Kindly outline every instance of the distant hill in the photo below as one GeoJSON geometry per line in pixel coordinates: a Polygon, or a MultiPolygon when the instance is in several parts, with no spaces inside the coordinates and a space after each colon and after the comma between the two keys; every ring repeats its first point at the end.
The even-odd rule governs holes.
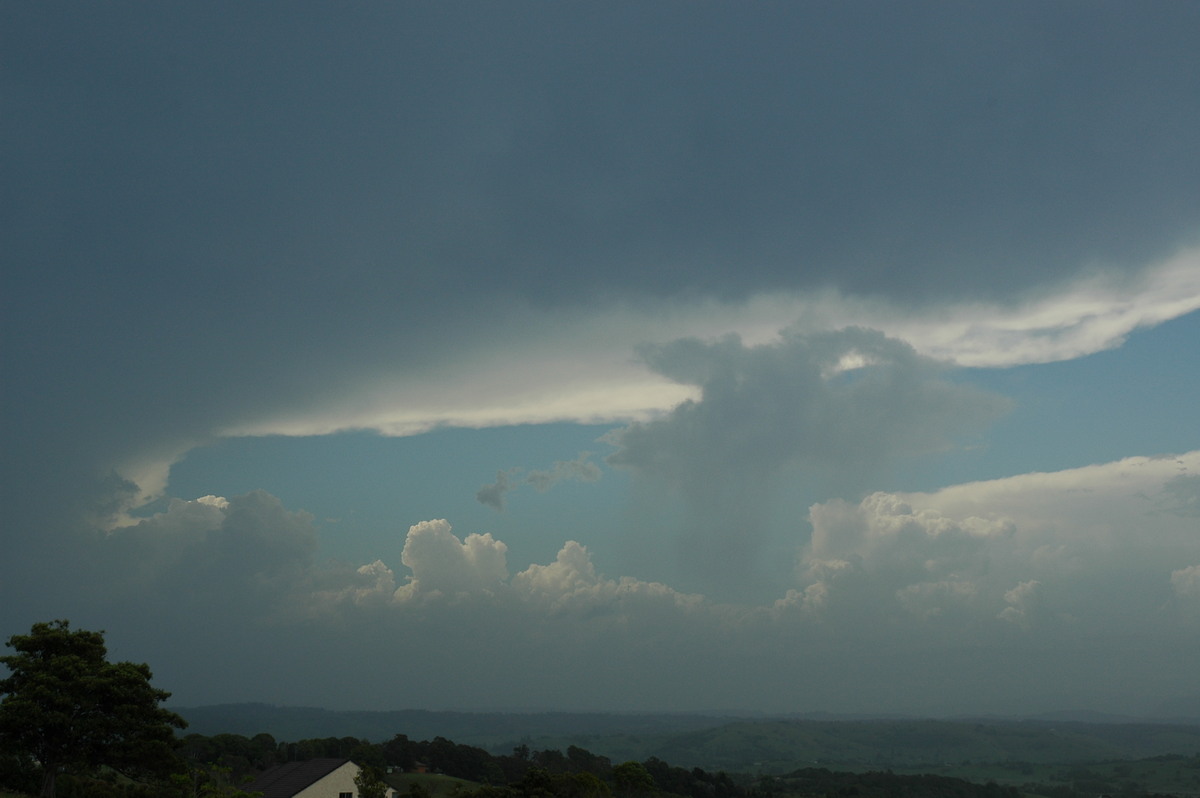
{"type": "Polygon", "coordinates": [[[334,711],[316,708],[284,707],[258,703],[244,703],[196,707],[170,707],[190,723],[186,732],[207,735],[231,733],[249,736],[265,732],[281,740],[351,736],[383,743],[399,733],[417,741],[441,736],[462,743],[488,748],[510,741],[515,745],[529,739],[605,735],[658,735],[714,727],[730,721],[730,717],[681,714],[623,714],[554,712],[532,713],[479,713],[413,710],[381,711],[334,711]]]}
{"type": "Polygon", "coordinates": [[[1040,720],[870,720],[740,719],[715,715],[566,713],[479,713],[422,711],[336,711],[255,704],[174,709],[190,722],[188,731],[207,735],[233,733],[248,736],[267,731],[278,740],[353,736],[381,743],[400,733],[416,741],[440,737],[506,754],[518,745],[563,751],[572,744],[619,762],[656,757],[679,767],[736,772],[784,772],[815,766],[846,769],[907,768],[969,762],[1086,763],[1170,755],[1192,755],[1200,750],[1200,725],[1040,720]]]}
{"type": "Polygon", "coordinates": [[[653,755],[680,766],[763,772],[781,772],[815,765],[848,769],[929,766],[965,762],[1087,763],[1119,759],[1125,760],[1172,754],[1190,755],[1200,750],[1200,726],[1027,721],[959,722],[934,720],[834,721],[773,721],[728,723],[718,727],[671,735],[653,746],[653,755]]]}

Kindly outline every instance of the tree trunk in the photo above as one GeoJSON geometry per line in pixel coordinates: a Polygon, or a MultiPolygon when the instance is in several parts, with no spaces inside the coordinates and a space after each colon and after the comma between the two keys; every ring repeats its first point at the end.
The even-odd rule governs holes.
{"type": "Polygon", "coordinates": [[[41,798],[55,798],[55,793],[57,769],[57,765],[52,763],[48,763],[44,770],[44,775],[43,782],[40,794],[41,798]]]}

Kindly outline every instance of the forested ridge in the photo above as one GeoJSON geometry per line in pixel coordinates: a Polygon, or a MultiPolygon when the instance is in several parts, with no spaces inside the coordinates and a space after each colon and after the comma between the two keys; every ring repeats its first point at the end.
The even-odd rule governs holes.
{"type": "MultiPolygon", "coordinates": [[[[352,737],[279,741],[264,732],[252,737],[234,734],[186,735],[179,742],[174,776],[167,781],[136,782],[112,772],[66,775],[59,780],[58,795],[64,798],[197,798],[201,796],[251,796],[239,788],[259,773],[281,763],[324,757],[347,758],[383,774],[386,781],[415,798],[433,798],[434,790],[419,781],[405,782],[401,774],[417,771],[435,773],[458,781],[436,793],[464,798],[764,798],[787,795],[878,798],[1019,798],[1017,789],[934,776],[907,776],[888,773],[836,773],[822,769],[798,772],[785,777],[760,777],[677,767],[656,758],[618,763],[579,747],[538,750],[519,745],[508,755],[494,755],[479,747],[457,743],[442,737],[417,742],[400,733],[382,744],[352,737]]],[[[35,779],[27,764],[9,757],[0,771],[0,783],[11,789],[33,791],[35,779]]]]}
{"type": "Polygon", "coordinates": [[[505,754],[521,742],[534,748],[564,750],[573,744],[620,761],[658,758],[683,767],[732,772],[782,773],[816,764],[838,770],[906,770],[950,763],[1028,763],[1037,766],[1118,760],[1136,760],[1165,755],[1191,755],[1200,750],[1200,722],[1185,723],[1043,719],[962,719],[758,717],[654,713],[620,714],[547,712],[339,711],[259,704],[243,704],[175,709],[189,722],[188,731],[204,734],[234,733],[252,736],[262,731],[287,740],[348,736],[383,741],[400,729],[416,740],[443,737],[505,754]]]}

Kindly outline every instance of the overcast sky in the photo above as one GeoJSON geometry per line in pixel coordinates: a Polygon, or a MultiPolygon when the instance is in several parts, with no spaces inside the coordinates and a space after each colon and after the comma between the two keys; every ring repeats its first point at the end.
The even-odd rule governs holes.
{"type": "Polygon", "coordinates": [[[0,637],[57,617],[106,632],[114,657],[148,662],[176,705],[249,701],[344,708],[838,711],[932,715],[1081,709],[1163,716],[1200,697],[1200,85],[1200,4],[1175,2],[437,3],[0,3],[0,257],[3,267],[0,637]]]}

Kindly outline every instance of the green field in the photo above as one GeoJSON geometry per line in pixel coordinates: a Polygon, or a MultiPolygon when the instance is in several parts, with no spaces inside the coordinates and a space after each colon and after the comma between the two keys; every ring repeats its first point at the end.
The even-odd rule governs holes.
{"type": "Polygon", "coordinates": [[[418,785],[422,788],[433,798],[448,798],[460,792],[477,789],[480,785],[474,782],[439,774],[401,773],[395,773],[386,775],[385,780],[389,785],[406,794],[413,785],[418,785]]]}

